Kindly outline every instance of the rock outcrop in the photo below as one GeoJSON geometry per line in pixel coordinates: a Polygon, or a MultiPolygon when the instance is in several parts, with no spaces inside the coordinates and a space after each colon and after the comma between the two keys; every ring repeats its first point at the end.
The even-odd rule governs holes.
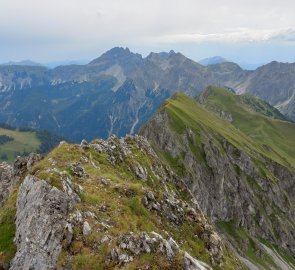
{"type": "Polygon", "coordinates": [[[0,164],[0,207],[10,195],[13,189],[16,185],[22,178],[28,172],[32,169],[32,166],[43,158],[42,155],[36,154],[32,154],[27,157],[17,157],[13,165],[11,165],[5,162],[1,163],[0,164]]]}
{"type": "Polygon", "coordinates": [[[14,270],[21,269],[27,270],[32,269],[42,269],[47,270],[52,269],[56,269],[56,262],[62,248],[61,243],[64,237],[64,230],[66,226],[66,220],[69,210],[69,198],[61,191],[45,182],[32,176],[27,176],[22,184],[20,188],[17,202],[16,225],[16,231],[15,240],[17,247],[17,252],[13,261],[10,269],[14,270]]]}
{"type": "Polygon", "coordinates": [[[10,193],[14,183],[13,172],[13,167],[9,164],[5,162],[4,162],[0,164],[0,205],[6,200],[10,193]]]}
{"type": "Polygon", "coordinates": [[[207,264],[194,258],[187,253],[181,250],[175,240],[171,237],[167,240],[161,235],[155,232],[148,233],[142,232],[138,235],[137,235],[132,232],[123,235],[118,239],[117,248],[112,249],[109,255],[109,259],[117,264],[122,265],[132,262],[134,258],[143,254],[150,253],[161,253],[171,262],[175,261],[176,256],[181,257],[177,259],[184,270],[212,270],[212,268],[207,264]]]}

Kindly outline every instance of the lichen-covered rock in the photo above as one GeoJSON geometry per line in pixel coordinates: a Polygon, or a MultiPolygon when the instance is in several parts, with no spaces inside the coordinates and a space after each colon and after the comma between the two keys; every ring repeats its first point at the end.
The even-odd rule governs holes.
{"type": "Polygon", "coordinates": [[[171,237],[167,240],[161,235],[155,232],[148,233],[144,232],[137,234],[131,232],[121,236],[118,241],[118,245],[116,249],[112,249],[110,255],[109,253],[109,258],[113,261],[119,264],[127,264],[133,261],[134,257],[147,253],[159,253],[165,256],[168,261],[172,262],[175,258],[175,256],[179,255],[183,257],[183,270],[210,270],[211,268],[205,263],[194,258],[187,253],[181,250],[175,240],[171,237]]]}
{"type": "Polygon", "coordinates": [[[84,178],[89,176],[88,175],[85,171],[81,163],[79,162],[73,164],[71,164],[70,167],[69,167],[72,172],[74,176],[76,176],[80,178],[84,178]]]}
{"type": "Polygon", "coordinates": [[[138,255],[142,253],[154,253],[159,252],[163,254],[170,260],[172,260],[179,248],[175,241],[171,237],[168,241],[159,234],[152,232],[149,234],[143,231],[139,236],[131,232],[120,237],[118,241],[118,245],[120,249],[129,251],[132,255],[138,255]]]}
{"type": "Polygon", "coordinates": [[[70,178],[69,177],[65,177],[67,178],[61,180],[61,181],[63,188],[63,189],[66,193],[71,199],[74,203],[79,203],[81,201],[79,196],[78,196],[76,191],[74,190],[76,189],[73,184],[70,178]]]}
{"type": "Polygon", "coordinates": [[[83,235],[86,236],[90,234],[91,232],[91,227],[87,221],[84,221],[83,226],[83,235]]]}
{"type": "Polygon", "coordinates": [[[11,267],[12,270],[23,269],[23,270],[36,269],[55,269],[57,258],[61,250],[61,243],[64,237],[64,230],[67,225],[66,217],[69,211],[69,203],[70,199],[66,194],[42,180],[36,178],[32,176],[27,176],[22,184],[20,188],[17,202],[16,229],[15,241],[17,246],[17,252],[12,262],[11,267]]]}

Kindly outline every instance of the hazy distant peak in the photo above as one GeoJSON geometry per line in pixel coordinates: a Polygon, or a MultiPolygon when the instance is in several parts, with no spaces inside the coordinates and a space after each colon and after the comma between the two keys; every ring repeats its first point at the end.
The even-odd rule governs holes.
{"type": "Polygon", "coordinates": [[[126,48],[120,47],[115,47],[109,50],[105,53],[104,54],[108,55],[112,55],[114,57],[119,57],[123,55],[131,54],[131,52],[127,46],[126,48]]]}
{"type": "Polygon", "coordinates": [[[199,61],[197,62],[205,66],[211,65],[224,63],[227,62],[231,62],[226,59],[220,56],[215,56],[207,58],[206,58],[199,61]]]}
{"type": "Polygon", "coordinates": [[[21,61],[10,61],[6,63],[0,64],[3,65],[7,66],[11,65],[24,66],[42,66],[42,64],[29,60],[23,60],[21,61]]]}
{"type": "Polygon", "coordinates": [[[260,70],[267,70],[275,72],[273,71],[277,70],[289,70],[290,66],[294,66],[295,64],[295,63],[285,63],[276,61],[272,61],[272,62],[262,65],[257,68],[258,72],[260,70]]]}
{"type": "Polygon", "coordinates": [[[175,54],[176,54],[174,50],[170,50],[169,52],[160,52],[158,53],[152,52],[145,58],[150,59],[156,58],[163,59],[167,59],[171,56],[175,54]]]}
{"type": "Polygon", "coordinates": [[[169,52],[160,52],[159,55],[161,58],[167,58],[174,54],[176,54],[174,50],[170,50],[169,52]]]}

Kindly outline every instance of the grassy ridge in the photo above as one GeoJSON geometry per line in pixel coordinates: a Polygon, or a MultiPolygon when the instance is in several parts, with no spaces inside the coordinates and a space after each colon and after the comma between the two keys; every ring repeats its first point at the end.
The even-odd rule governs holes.
{"type": "Polygon", "coordinates": [[[224,89],[213,87],[209,87],[206,91],[206,100],[204,104],[206,108],[215,112],[219,112],[222,111],[228,113],[232,116],[232,120],[231,124],[248,136],[257,144],[262,148],[266,149],[263,152],[273,159],[281,163],[289,162],[295,169],[295,124],[290,122],[273,118],[281,118],[281,116],[277,110],[269,105],[267,107],[263,102],[256,98],[245,95],[238,96],[224,89]],[[273,154],[269,148],[270,147],[274,150],[273,154]],[[272,117],[264,116],[268,115],[272,117]]]}
{"type": "Polygon", "coordinates": [[[241,128],[237,128],[229,122],[215,115],[214,113],[209,111],[194,100],[182,93],[178,92],[164,103],[164,108],[168,113],[170,117],[171,128],[173,128],[176,132],[180,133],[184,132],[188,127],[197,135],[201,130],[212,134],[216,133],[219,134],[232,144],[238,148],[252,156],[253,156],[253,151],[259,153],[266,157],[270,158],[283,165],[290,166],[291,160],[294,167],[295,162],[294,157],[290,156],[287,160],[287,155],[283,155],[269,147],[266,146],[250,136],[243,132],[241,128]]]}

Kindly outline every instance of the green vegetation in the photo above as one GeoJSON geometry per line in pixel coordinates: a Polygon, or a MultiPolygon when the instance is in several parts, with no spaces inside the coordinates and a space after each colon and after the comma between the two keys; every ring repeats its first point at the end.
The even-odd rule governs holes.
{"type": "MultiPolygon", "coordinates": [[[[256,112],[249,108],[247,110],[241,105],[235,101],[236,95],[224,89],[210,87],[206,103],[202,106],[194,100],[180,92],[175,93],[173,97],[165,102],[160,110],[164,110],[169,113],[170,126],[172,130],[179,134],[184,134],[189,128],[195,134],[208,133],[212,134],[217,141],[222,137],[227,141],[254,158],[253,153],[258,153],[279,163],[286,166],[295,168],[295,124],[290,122],[273,119],[256,112]],[[215,115],[217,111],[224,111],[232,114],[233,118],[232,123],[215,115]],[[219,95],[220,91],[223,95],[219,95]]],[[[202,141],[196,137],[198,145],[201,146],[202,141]]],[[[199,160],[201,161],[203,153],[199,151],[199,160]]]]}
{"type": "Polygon", "coordinates": [[[133,213],[138,216],[146,216],[144,217],[148,216],[148,212],[144,206],[142,204],[139,198],[138,197],[134,197],[129,200],[129,206],[132,212],[133,213]]]}
{"type": "MultiPolygon", "coordinates": [[[[258,143],[227,121],[218,117],[212,112],[209,111],[201,106],[194,100],[182,93],[178,92],[172,98],[167,100],[165,104],[162,108],[167,111],[170,117],[170,126],[181,135],[189,129],[191,130],[193,134],[207,133],[212,134],[218,142],[222,137],[239,149],[244,151],[251,156],[253,152],[259,153],[267,157],[271,157],[275,160],[284,164],[288,163],[282,157],[275,152],[264,147],[258,143]]],[[[199,145],[202,142],[196,141],[199,145]]],[[[221,148],[220,151],[224,151],[221,148]]]]}
{"type": "Polygon", "coordinates": [[[2,145],[8,142],[13,140],[13,138],[9,136],[5,135],[0,135],[0,145],[2,145]]]}
{"type": "Polygon", "coordinates": [[[275,269],[277,268],[275,263],[274,263],[272,258],[266,252],[262,253],[261,248],[259,248],[260,243],[259,242],[259,241],[249,235],[247,231],[242,227],[240,227],[236,226],[234,221],[225,222],[220,220],[219,225],[227,235],[227,236],[231,237],[233,241],[237,246],[238,247],[242,246],[246,247],[246,250],[244,250],[245,254],[249,260],[251,260],[254,264],[259,265],[263,267],[263,269],[268,270],[275,269]]]}
{"type": "Polygon", "coordinates": [[[32,152],[43,153],[47,153],[57,145],[63,138],[53,135],[46,131],[42,130],[37,130],[37,131],[27,128],[21,128],[17,129],[4,124],[0,124],[0,161],[12,162],[16,156],[25,156],[32,152]]]}
{"type": "Polygon", "coordinates": [[[272,107],[267,103],[247,94],[239,96],[221,88],[213,87],[209,87],[203,94],[206,98],[204,105],[206,108],[218,114],[222,111],[230,114],[233,120],[231,124],[254,141],[259,147],[260,152],[282,164],[291,164],[295,169],[295,124],[287,121],[279,111],[272,107]]]}
{"type": "Polygon", "coordinates": [[[35,133],[31,131],[22,131],[0,128],[0,134],[3,136],[7,136],[14,139],[8,141],[0,146],[0,159],[7,159],[4,161],[6,161],[10,162],[14,160],[17,155],[26,155],[31,152],[36,152],[41,144],[39,139],[37,137],[36,133],[35,133]]]}
{"type": "Polygon", "coordinates": [[[283,250],[277,246],[264,239],[259,239],[261,243],[265,245],[271,249],[280,257],[286,262],[290,265],[292,265],[295,269],[295,257],[283,250]]]}
{"type": "Polygon", "coordinates": [[[100,264],[99,265],[96,257],[90,254],[86,255],[77,255],[74,260],[73,265],[73,270],[82,270],[80,269],[87,270],[100,270],[105,269],[102,267],[104,266],[100,264]]]}
{"type": "Polygon", "coordinates": [[[239,96],[238,97],[239,101],[245,104],[248,108],[253,110],[259,113],[268,117],[280,120],[287,121],[289,120],[282,114],[281,114],[279,110],[274,107],[273,107],[268,103],[262,100],[251,95],[251,94],[246,93],[239,96]]]}
{"type": "Polygon", "coordinates": [[[0,262],[6,262],[12,259],[16,251],[16,249],[15,245],[13,241],[15,233],[15,223],[16,205],[17,191],[16,189],[5,203],[0,209],[0,262]]]}

